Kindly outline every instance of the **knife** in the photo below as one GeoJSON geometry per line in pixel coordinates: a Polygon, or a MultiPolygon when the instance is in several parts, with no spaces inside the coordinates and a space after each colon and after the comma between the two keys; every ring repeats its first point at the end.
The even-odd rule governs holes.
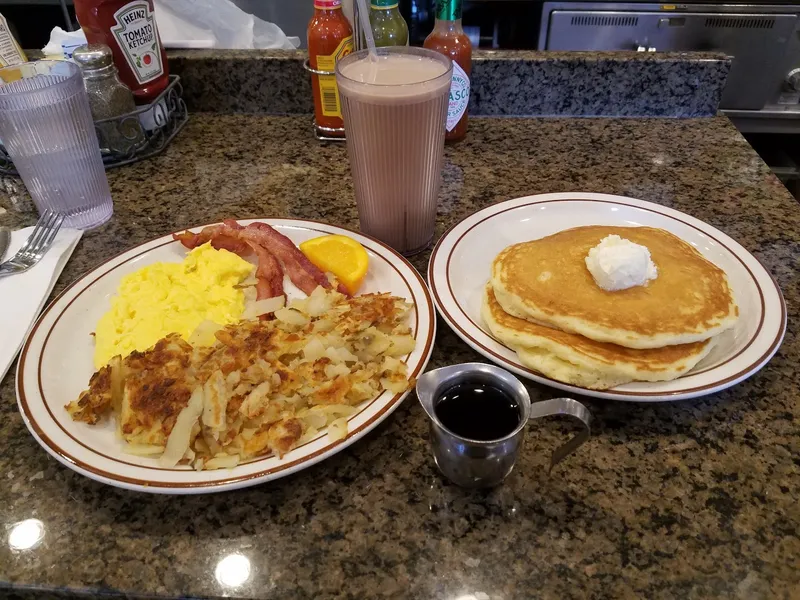
{"type": "Polygon", "coordinates": [[[4,227],[0,227],[0,262],[2,259],[2,257],[9,245],[11,236],[10,231],[4,227]]]}

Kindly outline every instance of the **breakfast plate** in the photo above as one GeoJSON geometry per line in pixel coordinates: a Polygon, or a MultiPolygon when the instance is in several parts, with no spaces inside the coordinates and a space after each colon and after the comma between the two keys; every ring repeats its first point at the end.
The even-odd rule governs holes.
{"type": "Polygon", "coordinates": [[[497,204],[472,214],[446,232],[433,250],[428,269],[428,281],[437,309],[454,332],[483,356],[519,375],[567,392],[609,399],[645,402],[683,400],[713,393],[734,385],[754,374],[770,360],[780,345],[786,329],[787,310],[780,288],[761,263],[736,241],[708,224],[678,211],[645,201],[613,195],[586,193],[555,193],[518,198],[497,204]],[[536,239],[582,225],[647,226],[666,230],[692,245],[701,254],[726,272],[741,314],[734,328],[721,334],[716,345],[707,356],[685,375],[672,381],[627,383],[607,390],[591,390],[556,381],[524,366],[515,352],[492,337],[481,317],[481,302],[494,258],[508,245],[536,239]]]}
{"type": "MultiPolygon", "coordinates": [[[[55,458],[69,468],[100,482],[132,490],[173,494],[208,493],[250,486],[300,471],[340,451],[364,436],[392,413],[409,393],[393,394],[389,390],[359,405],[356,413],[349,417],[346,437],[332,442],[324,431],[279,458],[273,455],[250,460],[231,468],[198,471],[186,466],[165,468],[155,458],[124,453],[112,419],[94,426],[72,420],[64,406],[78,397],[94,372],[92,334],[100,317],[106,312],[123,276],[157,262],[181,262],[186,254],[185,248],[169,234],[131,249],[105,262],[73,283],[50,304],[35,324],[22,350],[16,378],[18,403],[26,425],[38,442],[55,458]]],[[[360,242],[368,253],[370,267],[359,293],[386,292],[414,303],[408,322],[417,341],[414,350],[405,360],[410,378],[416,377],[423,371],[431,355],[435,333],[435,313],[429,292],[421,276],[401,255],[379,241],[339,227],[306,220],[269,218],[257,220],[269,224],[296,244],[326,234],[346,235],[360,242]]],[[[287,280],[286,289],[290,298],[300,293],[287,280]]],[[[241,220],[242,226],[254,222],[241,220]]]]}

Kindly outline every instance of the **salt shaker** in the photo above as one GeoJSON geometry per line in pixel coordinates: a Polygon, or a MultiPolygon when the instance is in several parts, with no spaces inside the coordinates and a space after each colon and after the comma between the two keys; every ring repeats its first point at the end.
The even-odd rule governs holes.
{"type": "MultiPolygon", "coordinates": [[[[114,65],[111,49],[103,44],[82,45],[74,50],[73,59],[81,68],[93,118],[96,122],[132,113],[136,108],[132,92],[119,78],[117,69],[114,65]]],[[[97,126],[101,149],[117,154],[129,154],[145,141],[144,133],[136,115],[130,117],[98,123],[97,126]]]]}

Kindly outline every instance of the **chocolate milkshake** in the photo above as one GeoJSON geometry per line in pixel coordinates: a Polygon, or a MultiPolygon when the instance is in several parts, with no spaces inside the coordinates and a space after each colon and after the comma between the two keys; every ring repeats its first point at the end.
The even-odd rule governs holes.
{"type": "Polygon", "coordinates": [[[337,63],[337,81],[341,98],[348,150],[362,231],[383,241],[406,255],[425,249],[433,239],[438,195],[441,179],[445,128],[452,71],[451,61],[440,54],[420,48],[380,48],[377,61],[371,60],[365,50],[351,55],[337,63]]]}

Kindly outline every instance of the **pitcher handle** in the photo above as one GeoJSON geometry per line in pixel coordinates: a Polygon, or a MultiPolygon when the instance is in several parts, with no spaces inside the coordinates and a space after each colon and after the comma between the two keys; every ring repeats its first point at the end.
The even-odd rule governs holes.
{"type": "Polygon", "coordinates": [[[592,417],[586,406],[571,398],[558,398],[534,403],[530,405],[529,419],[562,414],[567,415],[581,422],[583,426],[583,430],[574,436],[567,442],[553,451],[548,472],[550,473],[553,467],[575,451],[589,439],[591,431],[590,426],[592,417]]]}

